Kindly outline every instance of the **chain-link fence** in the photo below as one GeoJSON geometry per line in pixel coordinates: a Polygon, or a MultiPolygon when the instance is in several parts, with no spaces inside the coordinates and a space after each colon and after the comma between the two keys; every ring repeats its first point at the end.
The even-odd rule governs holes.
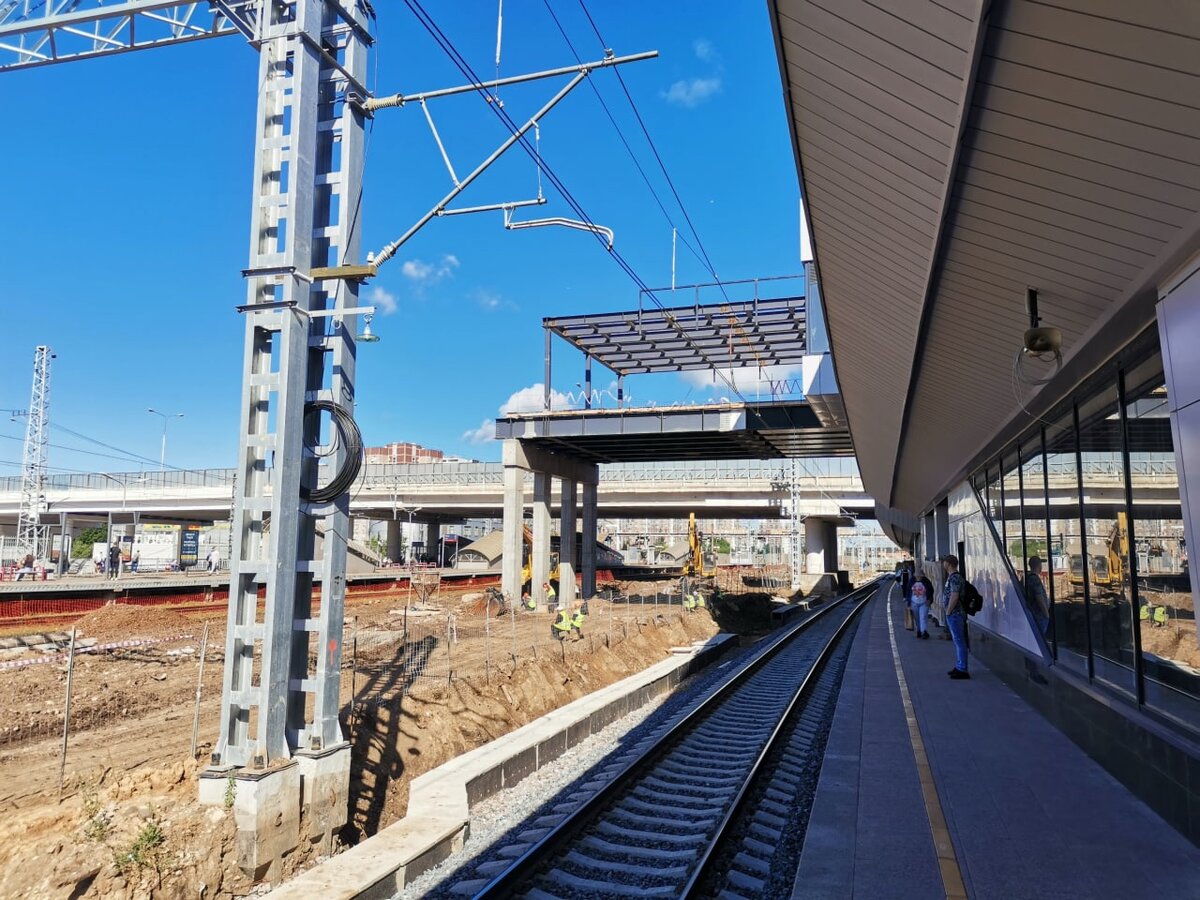
{"type": "MultiPolygon", "coordinates": [[[[503,601],[493,592],[462,597],[441,593],[438,585],[417,585],[387,617],[361,625],[353,614],[347,618],[341,690],[343,719],[351,736],[359,718],[393,714],[408,693],[423,686],[448,685],[463,678],[482,684],[513,677],[521,667],[550,660],[568,664],[606,648],[614,648],[638,632],[704,613],[685,604],[685,596],[699,589],[699,581],[607,587],[589,601],[579,626],[555,629],[556,611],[530,611],[503,601]]],[[[6,721],[0,724],[0,759],[23,760],[31,783],[52,787],[60,763],[65,711],[69,706],[67,777],[109,764],[115,748],[140,746],[153,734],[152,764],[186,757],[192,748],[194,722],[199,721],[198,759],[204,760],[217,733],[225,643],[218,629],[209,635],[201,674],[201,635],[75,654],[73,688],[67,685],[68,655],[64,646],[47,663],[0,672],[0,680],[7,679],[11,703],[6,721]],[[66,700],[68,688],[74,692],[74,705],[66,700]]],[[[727,593],[769,590],[758,585],[787,580],[784,570],[750,567],[722,572],[708,583],[727,593]]]]}

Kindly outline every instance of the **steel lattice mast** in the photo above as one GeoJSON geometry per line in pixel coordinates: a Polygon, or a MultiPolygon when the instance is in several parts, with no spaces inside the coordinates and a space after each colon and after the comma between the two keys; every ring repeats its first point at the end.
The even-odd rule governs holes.
{"type": "Polygon", "coordinates": [[[22,459],[22,497],[18,523],[18,544],[22,552],[38,555],[43,546],[44,528],[41,524],[43,488],[48,457],[48,415],[50,376],[50,362],[54,356],[48,346],[39,345],[35,353],[31,394],[22,459]]]}

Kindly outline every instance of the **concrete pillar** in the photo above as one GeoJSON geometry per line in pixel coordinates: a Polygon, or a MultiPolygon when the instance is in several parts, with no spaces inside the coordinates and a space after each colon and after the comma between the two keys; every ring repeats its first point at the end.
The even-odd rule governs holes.
{"type": "Polygon", "coordinates": [[[403,531],[403,523],[395,519],[386,522],[386,555],[392,562],[399,562],[403,555],[404,538],[403,531]]]}
{"type": "Polygon", "coordinates": [[[581,553],[582,597],[588,599],[595,595],[596,587],[597,506],[598,484],[585,482],[582,486],[582,518],[581,553]]]}
{"type": "Polygon", "coordinates": [[[950,528],[948,506],[948,501],[944,499],[935,507],[934,513],[936,545],[936,555],[935,559],[939,559],[946,554],[954,552],[950,545],[950,528]]]}
{"type": "Polygon", "coordinates": [[[439,558],[439,545],[441,533],[441,522],[431,522],[426,525],[425,552],[430,558],[437,562],[439,558]]]}
{"type": "Polygon", "coordinates": [[[575,562],[577,549],[576,544],[576,481],[564,479],[561,482],[560,545],[560,574],[559,595],[562,602],[568,605],[575,600],[577,595],[575,562]]]}
{"type": "Polygon", "coordinates": [[[539,610],[545,610],[547,601],[546,591],[543,586],[547,579],[550,567],[551,527],[550,504],[552,477],[549,473],[534,472],[534,496],[533,501],[531,594],[539,610]]]}
{"type": "Polygon", "coordinates": [[[806,551],[806,567],[809,574],[826,573],[835,573],[838,568],[837,521],[811,516],[804,519],[806,551]]]}
{"type": "Polygon", "coordinates": [[[307,830],[299,833],[300,840],[308,839],[319,855],[329,855],[333,852],[337,835],[348,820],[351,761],[351,749],[348,741],[344,741],[335,746],[324,750],[298,751],[295,758],[299,767],[301,782],[301,826],[307,825],[307,830]]]}
{"type": "Polygon", "coordinates": [[[524,502],[523,496],[525,471],[520,467],[506,465],[504,471],[503,517],[502,524],[502,591],[512,604],[519,602],[522,594],[522,571],[524,546],[523,537],[523,524],[524,502]]]}
{"type": "Polygon", "coordinates": [[[256,880],[276,882],[282,879],[284,858],[297,847],[300,837],[301,803],[301,771],[297,760],[288,760],[267,770],[249,767],[224,769],[210,767],[201,772],[199,780],[199,800],[202,805],[232,809],[236,829],[235,845],[239,868],[256,880]]]}

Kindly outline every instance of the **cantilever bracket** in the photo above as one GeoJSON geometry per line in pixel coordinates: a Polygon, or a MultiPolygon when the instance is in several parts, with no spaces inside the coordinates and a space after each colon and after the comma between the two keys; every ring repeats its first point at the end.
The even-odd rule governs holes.
{"type": "Polygon", "coordinates": [[[505,228],[509,230],[549,226],[559,226],[584,231],[603,236],[606,240],[608,250],[613,250],[614,234],[612,229],[604,226],[583,222],[563,217],[550,217],[539,219],[516,222],[512,221],[512,209],[505,209],[505,228]]]}

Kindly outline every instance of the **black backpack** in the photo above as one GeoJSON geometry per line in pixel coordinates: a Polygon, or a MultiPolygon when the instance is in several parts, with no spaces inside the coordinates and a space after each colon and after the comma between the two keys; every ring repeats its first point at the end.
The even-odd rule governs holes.
{"type": "Polygon", "coordinates": [[[964,585],[960,602],[965,612],[970,616],[974,616],[982,609],[983,599],[981,595],[972,583],[964,579],[964,585]]]}

